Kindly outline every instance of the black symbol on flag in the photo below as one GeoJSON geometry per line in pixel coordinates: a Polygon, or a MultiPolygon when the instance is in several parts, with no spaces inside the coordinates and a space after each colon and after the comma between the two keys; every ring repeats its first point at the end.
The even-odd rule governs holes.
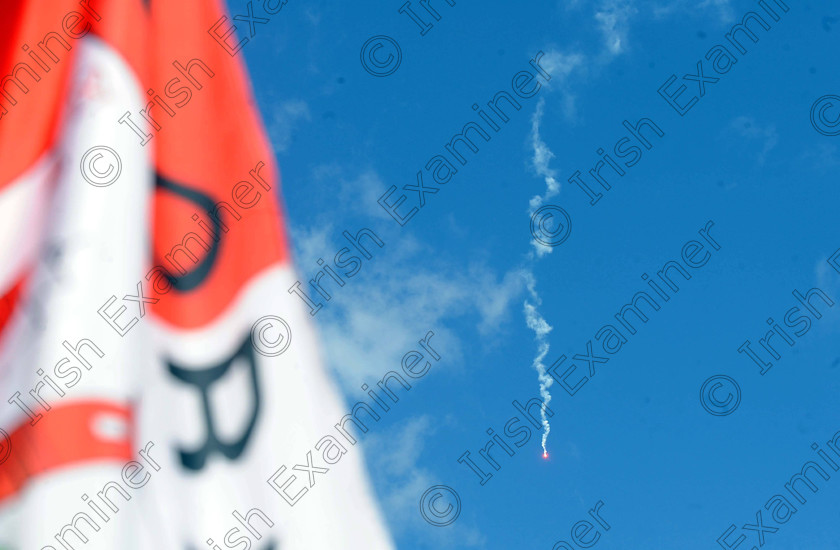
{"type": "Polygon", "coordinates": [[[237,460],[244,450],[256,424],[260,408],[260,397],[256,363],[249,333],[241,347],[230,357],[218,364],[204,369],[182,368],[168,361],[169,371],[174,377],[187,384],[195,386],[202,396],[202,410],[206,428],[207,439],[197,450],[179,450],[182,465],[189,470],[200,470],[204,467],[208,457],[216,451],[230,460],[237,460]],[[244,431],[237,441],[230,443],[224,442],[217,436],[210,401],[210,388],[226,374],[237,359],[245,360],[250,375],[253,405],[250,418],[244,431]]]}
{"type": "Polygon", "coordinates": [[[176,290],[183,292],[195,289],[208,277],[216,261],[220,246],[221,228],[221,223],[214,213],[215,204],[211,197],[197,190],[175,182],[156,174],[156,186],[171,192],[183,198],[192,202],[201,208],[210,220],[212,224],[213,235],[206,255],[194,270],[181,276],[168,275],[168,280],[176,290]]]}

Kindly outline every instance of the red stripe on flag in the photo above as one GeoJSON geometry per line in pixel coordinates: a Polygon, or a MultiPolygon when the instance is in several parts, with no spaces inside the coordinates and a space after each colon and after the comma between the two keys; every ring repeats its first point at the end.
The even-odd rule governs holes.
{"type": "Polygon", "coordinates": [[[51,147],[60,118],[61,100],[67,86],[75,52],[73,47],[77,41],[66,34],[63,27],[64,17],[79,8],[74,0],[52,0],[48,2],[27,2],[23,0],[3,2],[3,15],[0,19],[0,76],[4,84],[0,102],[0,159],[0,190],[24,173],[51,147]]]}
{"type": "Polygon", "coordinates": [[[146,80],[148,63],[149,43],[148,13],[141,0],[90,0],[85,2],[89,7],[88,11],[92,25],[92,32],[98,36],[112,48],[118,52],[132,69],[136,77],[142,82],[146,80]]]}
{"type": "Polygon", "coordinates": [[[267,141],[251,90],[241,55],[233,57],[207,32],[226,16],[223,5],[219,0],[183,0],[176,2],[153,0],[150,30],[155,38],[155,55],[150,68],[152,80],[149,86],[158,94],[178,84],[182,101],[168,100],[173,112],[169,117],[159,105],[152,108],[161,129],[153,130],[157,173],[178,186],[179,192],[159,187],[155,195],[153,243],[155,264],[173,275],[205,271],[199,284],[183,290],[174,289],[163,295],[154,293],[161,301],[150,307],[157,317],[180,328],[197,328],[215,321],[232,303],[250,280],[268,267],[290,261],[282,211],[278,205],[279,181],[274,164],[274,154],[267,141]],[[214,226],[211,217],[220,221],[221,229],[217,244],[198,224],[199,220],[207,227],[214,226]],[[184,254],[185,245],[195,251],[198,262],[184,254]],[[206,255],[212,248],[215,254],[203,266],[206,255]],[[209,213],[198,197],[211,206],[209,213]]]}
{"type": "Polygon", "coordinates": [[[133,453],[130,441],[131,410],[108,402],[91,401],[53,407],[50,411],[40,411],[44,415],[33,427],[28,418],[10,434],[11,449],[8,458],[0,467],[0,501],[16,494],[33,478],[61,468],[97,461],[127,462],[132,459],[133,453]],[[110,437],[107,431],[107,423],[113,421],[124,426],[122,432],[110,437]]]}
{"type": "Polygon", "coordinates": [[[0,334],[2,334],[5,327],[15,308],[23,287],[25,279],[21,278],[7,293],[0,298],[0,334]]]}

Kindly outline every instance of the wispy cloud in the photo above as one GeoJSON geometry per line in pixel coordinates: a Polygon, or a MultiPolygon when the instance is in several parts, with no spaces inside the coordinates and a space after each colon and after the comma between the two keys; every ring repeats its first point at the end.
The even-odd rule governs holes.
{"type": "Polygon", "coordinates": [[[299,121],[306,121],[310,120],[310,112],[307,103],[302,100],[290,100],[277,103],[268,114],[268,127],[273,147],[278,152],[286,152],[292,144],[293,134],[299,121]]]}
{"type": "Polygon", "coordinates": [[[608,0],[599,6],[594,16],[597,22],[604,41],[604,50],[613,56],[620,54],[626,49],[631,17],[638,11],[634,4],[628,0],[608,0]]]}
{"type": "MultiPolygon", "coordinates": [[[[373,258],[364,261],[358,275],[346,279],[345,287],[328,286],[332,296],[315,318],[327,362],[351,401],[368,396],[359,388],[364,382],[372,386],[388,371],[400,368],[402,356],[411,349],[421,350],[417,342],[433,329],[432,346],[442,357],[427,376],[439,376],[446,370],[464,368],[464,356],[481,352],[480,344],[493,348],[510,317],[512,307],[524,294],[526,278],[517,266],[502,270],[478,260],[442,257],[437,249],[412,235],[410,229],[397,228],[393,222],[367,212],[364,203],[372,203],[387,187],[374,170],[363,170],[349,176],[338,166],[321,166],[314,177],[330,179],[330,195],[315,199],[342,203],[342,208],[306,221],[306,226],[291,226],[298,271],[305,282],[318,267],[318,258],[330,259],[346,242],[340,233],[346,228],[352,233],[369,226],[385,243],[384,248],[370,247],[373,258]],[[475,327],[473,335],[463,327],[475,327]]],[[[484,537],[463,518],[445,530],[428,525],[418,512],[419,499],[426,489],[442,482],[421,462],[426,439],[435,432],[435,424],[430,417],[406,419],[395,408],[388,420],[397,423],[390,428],[376,427],[365,436],[364,446],[382,504],[392,530],[430,540],[430,548],[479,548],[485,545],[484,537]]],[[[424,378],[411,391],[423,392],[424,378]]]]}
{"type": "Polygon", "coordinates": [[[417,341],[429,330],[435,330],[435,345],[446,350],[447,366],[454,367],[460,363],[466,348],[474,348],[475,344],[466,345],[461,334],[450,328],[458,318],[475,324],[480,334],[492,334],[499,331],[514,299],[522,293],[522,277],[514,270],[500,277],[485,266],[475,265],[467,269],[432,261],[427,269],[412,267],[423,263],[423,255],[434,253],[418,246],[415,253],[398,254],[396,258],[375,258],[362,267],[364,274],[337,291],[317,320],[324,338],[329,364],[335,368],[349,390],[361,393],[358,387],[362,382],[379,379],[387,371],[399,366],[401,357],[410,349],[417,349],[417,341]],[[409,259],[400,262],[399,255],[409,259]]]}
{"type": "Polygon", "coordinates": [[[717,12],[721,23],[728,23],[735,19],[735,15],[734,10],[731,4],[731,0],[704,0],[697,5],[701,9],[711,9],[717,12]]]}
{"type": "Polygon", "coordinates": [[[775,126],[771,124],[766,125],[762,125],[753,118],[745,116],[740,116],[732,120],[729,126],[730,130],[738,137],[751,141],[758,141],[761,145],[761,149],[757,157],[757,161],[760,166],[764,164],[770,151],[777,145],[779,137],[775,126]]]}
{"type": "MultiPolygon", "coordinates": [[[[825,258],[817,261],[815,268],[816,286],[822,290],[837,303],[840,299],[840,275],[827,261],[836,250],[832,250],[827,253],[825,258]]],[[[840,322],[831,323],[830,321],[824,324],[833,332],[840,330],[840,322]]]]}
{"type": "Polygon", "coordinates": [[[550,49],[543,57],[540,63],[551,76],[551,80],[546,84],[550,88],[559,85],[566,84],[569,77],[575,70],[581,67],[585,60],[585,56],[578,52],[564,52],[554,49],[550,49]]]}
{"type": "Polygon", "coordinates": [[[345,177],[334,167],[328,170],[338,197],[346,195],[347,207],[329,216],[307,220],[306,226],[291,225],[297,265],[302,280],[309,280],[319,268],[318,259],[329,261],[338,250],[348,245],[341,232],[346,229],[353,235],[364,226],[372,229],[386,244],[381,248],[371,245],[372,260],[363,259],[361,269],[353,278],[346,278],[345,287],[329,286],[331,297],[314,319],[321,333],[329,365],[337,372],[346,390],[362,395],[359,384],[380,379],[384,373],[399,365],[402,357],[408,350],[417,348],[417,341],[429,330],[435,330],[434,341],[447,351],[447,365],[453,367],[459,363],[465,349],[476,345],[465,343],[463,331],[456,331],[451,327],[465,320],[477,329],[477,336],[494,335],[504,328],[513,304],[524,292],[524,279],[519,267],[500,270],[490,266],[485,261],[443,258],[435,248],[412,236],[410,232],[395,227],[392,221],[368,215],[364,206],[351,207],[352,203],[377,203],[366,199],[386,188],[375,171],[366,170],[354,177],[345,177]]]}
{"type": "Polygon", "coordinates": [[[833,173],[840,168],[840,151],[836,145],[822,142],[815,143],[817,144],[809,143],[808,145],[799,156],[802,161],[821,173],[833,173]]]}
{"type": "MultiPolygon", "coordinates": [[[[551,80],[547,84],[547,92],[555,92],[560,98],[560,104],[564,116],[568,121],[577,119],[576,99],[572,85],[572,77],[582,77],[587,64],[586,56],[578,52],[565,52],[549,48],[540,63],[551,76],[551,80]]],[[[543,98],[539,100],[544,104],[543,98]]]]}
{"type": "Polygon", "coordinates": [[[668,1],[656,1],[651,4],[649,9],[652,15],[657,18],[701,14],[705,16],[705,12],[710,11],[716,13],[717,17],[717,23],[721,25],[731,23],[735,18],[735,12],[732,6],[731,0],[703,0],[699,2],[695,0],[672,0],[668,1]]]}
{"type": "Polygon", "coordinates": [[[399,532],[416,534],[429,542],[429,547],[440,548],[464,548],[483,547],[487,539],[463,518],[443,529],[426,524],[418,512],[419,499],[426,489],[441,482],[429,470],[418,465],[424,451],[426,441],[435,431],[433,419],[426,415],[398,423],[389,430],[369,436],[365,444],[367,454],[373,467],[377,472],[376,481],[377,489],[382,495],[382,507],[393,530],[399,532]]]}

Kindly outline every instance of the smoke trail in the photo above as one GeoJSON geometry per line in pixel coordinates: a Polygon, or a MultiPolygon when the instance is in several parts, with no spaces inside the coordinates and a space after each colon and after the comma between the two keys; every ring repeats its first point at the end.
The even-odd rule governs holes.
{"type": "Polygon", "coordinates": [[[543,200],[550,198],[559,193],[560,187],[559,183],[555,178],[557,172],[549,167],[550,160],[555,157],[546,144],[542,140],[539,131],[541,121],[544,112],[545,98],[540,98],[531,121],[531,141],[534,152],[532,162],[538,175],[544,177],[547,189],[545,197],[536,196],[531,199],[530,207],[532,211],[541,206],[543,200]]]}
{"type": "MultiPolygon", "coordinates": [[[[532,216],[535,211],[542,206],[544,202],[559,193],[560,185],[556,178],[556,171],[550,168],[549,164],[554,155],[542,140],[539,133],[540,123],[543,115],[545,102],[544,98],[540,98],[531,121],[531,142],[534,153],[533,154],[532,163],[537,175],[543,177],[546,185],[546,190],[543,196],[535,195],[529,202],[529,216],[532,216]]],[[[552,252],[552,248],[532,239],[531,243],[538,258],[552,252]]]]}
{"type": "Polygon", "coordinates": [[[544,430],[542,437],[542,447],[545,455],[547,452],[546,443],[551,428],[545,412],[548,405],[551,400],[551,396],[548,390],[553,383],[553,379],[546,373],[546,367],[542,361],[549,351],[549,345],[547,337],[552,328],[541,315],[537,309],[542,303],[535,289],[536,282],[531,272],[525,272],[527,288],[531,301],[526,300],[524,304],[524,311],[528,328],[534,331],[537,344],[537,354],[534,359],[532,365],[537,371],[542,403],[541,410],[541,420],[544,430]]]}
{"type": "MultiPolygon", "coordinates": [[[[548,335],[552,329],[539,312],[538,308],[542,302],[536,290],[536,280],[530,268],[524,271],[529,298],[524,303],[524,312],[528,328],[534,332],[537,345],[537,353],[531,365],[537,370],[542,403],[541,410],[541,420],[543,428],[542,445],[544,456],[547,456],[546,441],[551,430],[546,414],[546,409],[551,400],[549,389],[553,383],[553,379],[546,373],[546,367],[542,362],[549,350],[548,335]]],[[[559,193],[560,185],[556,178],[556,172],[548,166],[554,155],[540,137],[539,130],[545,103],[544,98],[540,98],[531,122],[531,142],[533,149],[532,163],[537,174],[544,178],[546,189],[543,195],[535,195],[529,202],[529,218],[546,201],[559,193]]],[[[550,253],[553,249],[533,239],[531,243],[534,248],[528,255],[531,264],[546,254],[550,253]]]]}

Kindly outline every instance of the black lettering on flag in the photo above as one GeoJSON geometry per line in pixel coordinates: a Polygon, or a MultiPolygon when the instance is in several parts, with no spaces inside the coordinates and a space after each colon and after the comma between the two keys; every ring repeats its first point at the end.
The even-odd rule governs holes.
{"type": "MultiPolygon", "coordinates": [[[[175,182],[156,173],[156,186],[171,192],[185,199],[194,203],[204,211],[212,223],[213,237],[208,244],[209,248],[205,256],[192,271],[180,276],[171,274],[166,275],[168,280],[177,291],[186,292],[197,288],[209,275],[217,258],[220,246],[221,228],[221,222],[214,213],[215,204],[212,198],[200,191],[175,182]]],[[[160,261],[155,261],[157,265],[162,265],[160,261]]]]}
{"type": "MultiPolygon", "coordinates": [[[[260,408],[260,396],[256,362],[249,334],[240,347],[233,355],[217,364],[203,369],[183,368],[167,361],[169,371],[173,376],[184,383],[193,385],[202,396],[202,413],[206,426],[207,440],[196,450],[179,449],[181,463],[187,469],[196,471],[202,469],[211,453],[218,452],[230,460],[237,460],[244,450],[256,424],[260,408]],[[250,375],[252,395],[249,400],[253,402],[249,421],[243,433],[235,442],[229,443],[223,442],[216,434],[209,393],[211,386],[220,380],[229,370],[231,366],[238,359],[245,360],[250,375]]],[[[247,396],[242,397],[247,400],[247,396]]]]}

